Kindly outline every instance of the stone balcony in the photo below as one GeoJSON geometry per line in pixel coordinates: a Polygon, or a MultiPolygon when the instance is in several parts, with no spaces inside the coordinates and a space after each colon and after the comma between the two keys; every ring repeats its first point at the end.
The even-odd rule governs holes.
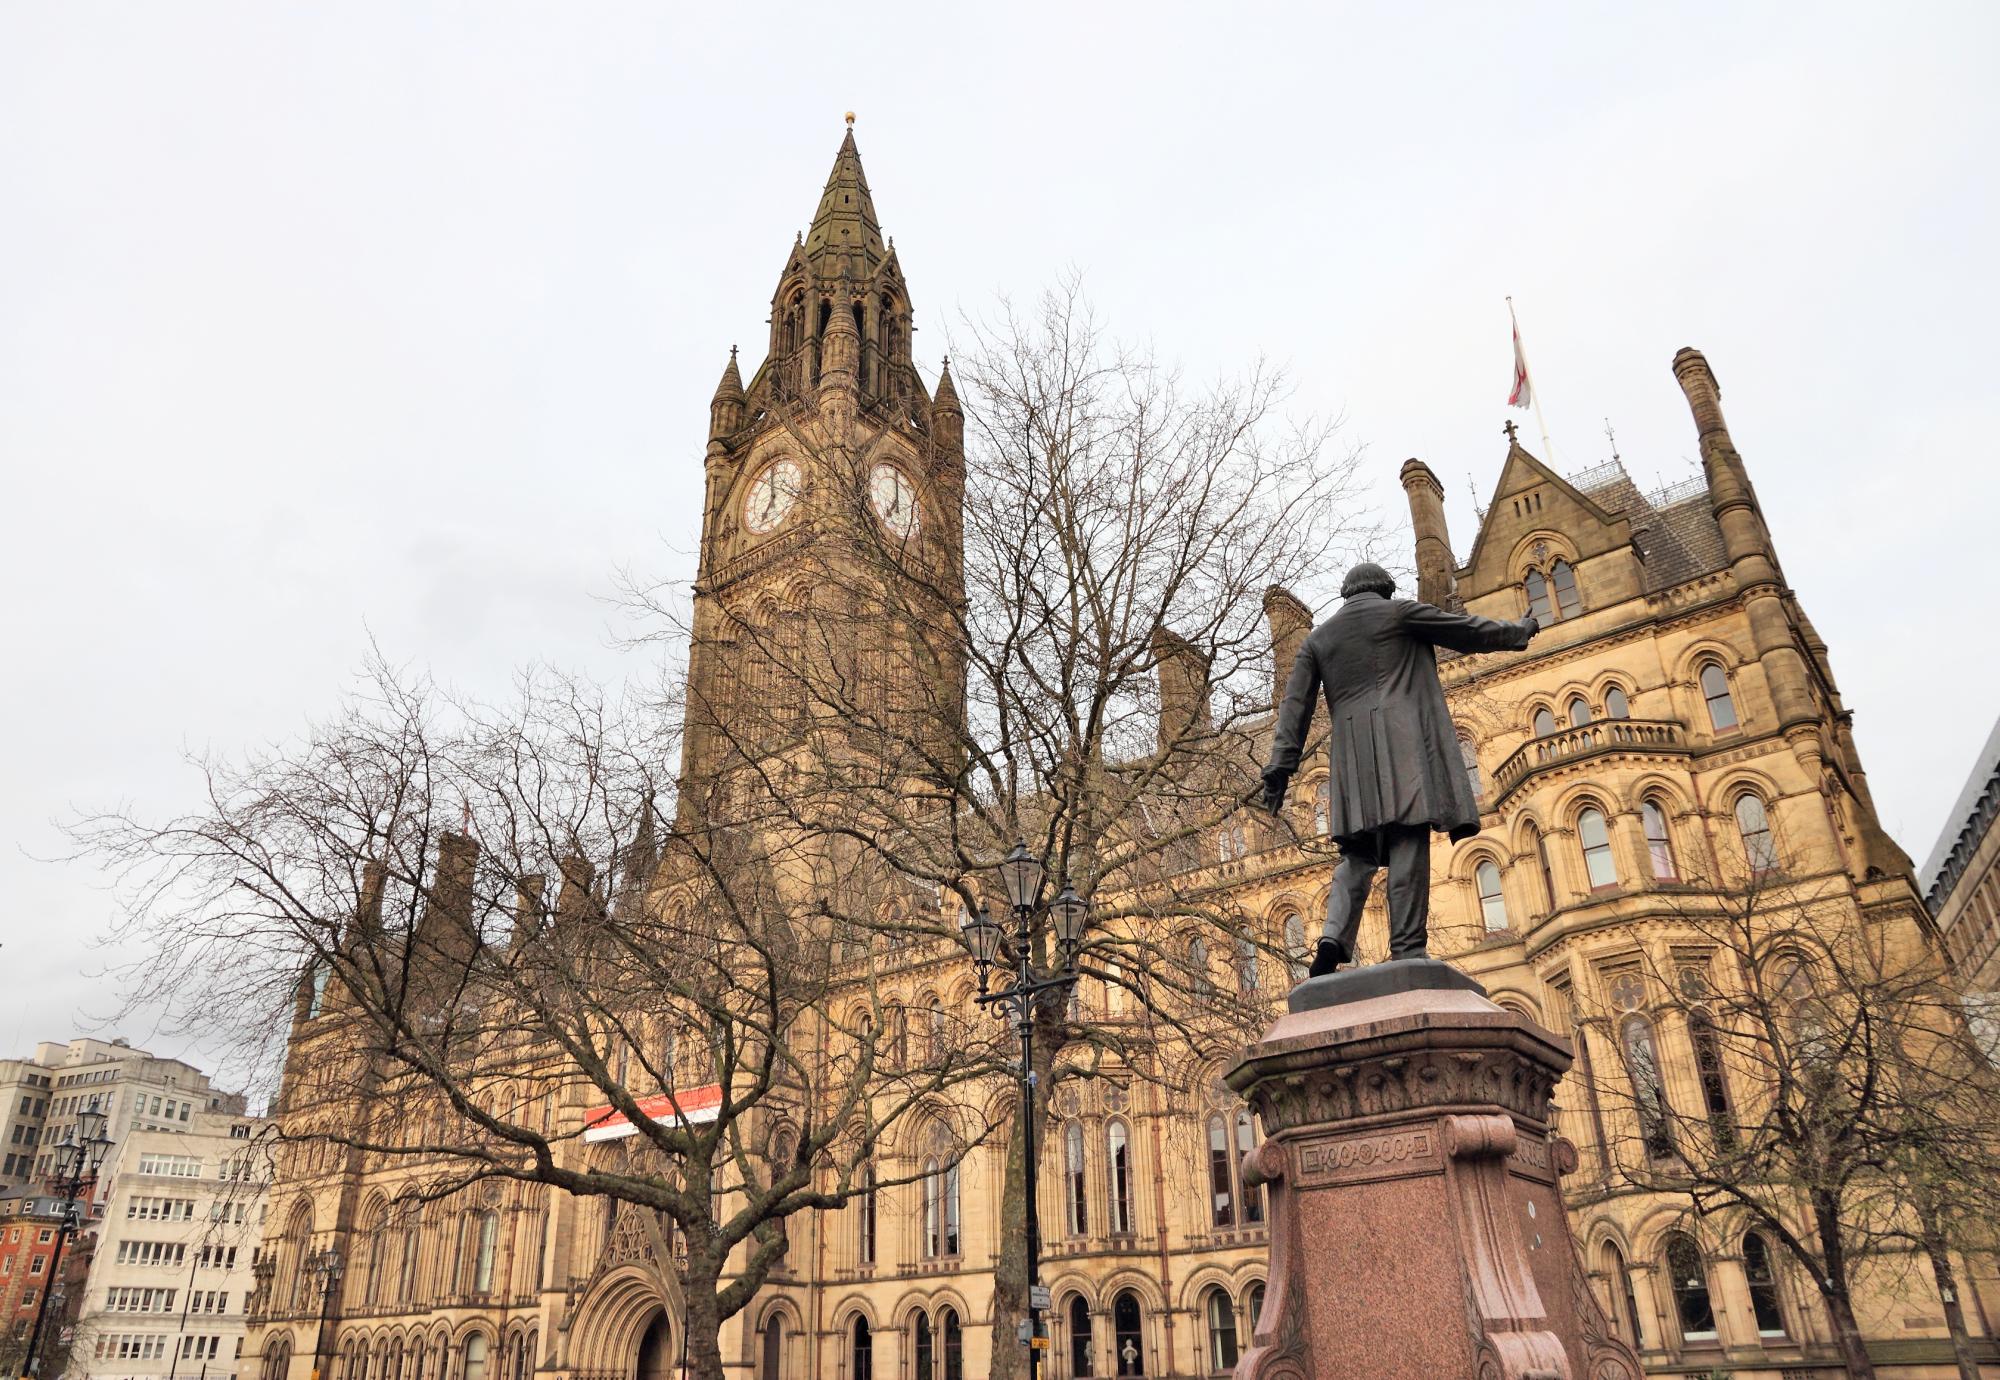
{"type": "Polygon", "coordinates": [[[1685,727],[1678,722],[1631,719],[1605,719],[1533,739],[1506,758],[1494,773],[1495,797],[1492,808],[1498,808],[1517,789],[1541,773],[1556,770],[1597,757],[1631,753],[1686,756],[1690,751],[1685,727]]]}

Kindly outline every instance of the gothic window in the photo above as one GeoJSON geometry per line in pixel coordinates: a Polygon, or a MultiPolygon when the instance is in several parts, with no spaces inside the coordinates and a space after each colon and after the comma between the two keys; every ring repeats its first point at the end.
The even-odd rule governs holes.
{"type": "Polygon", "coordinates": [[[1616,1244],[1608,1240],[1600,1246],[1600,1265],[1609,1293],[1609,1313],[1614,1333],[1637,1349],[1641,1345],[1637,1325],[1637,1303],[1626,1261],[1616,1244]]]}
{"type": "Polygon", "coordinates": [[[489,1347],[488,1341],[484,1334],[476,1332],[466,1337],[462,1350],[460,1380],[485,1380],[489,1347]]]}
{"type": "Polygon", "coordinates": [[[1620,1026],[1620,1037],[1640,1124],[1642,1142],[1649,1156],[1661,1159],[1673,1153],[1673,1142],[1663,1078],[1653,1026],[1644,1015],[1634,1014],[1627,1017],[1620,1026]]]}
{"type": "Polygon", "coordinates": [[[1246,998],[1253,998],[1258,994],[1260,986],[1259,957],[1256,944],[1248,933],[1239,933],[1233,939],[1236,976],[1240,995],[1246,998]]]}
{"type": "Polygon", "coordinates": [[[1241,817],[1233,817],[1222,824],[1218,832],[1218,861],[1225,863],[1243,858],[1249,850],[1247,826],[1241,817]]]}
{"type": "Polygon", "coordinates": [[[947,1020],[940,999],[933,995],[928,1004],[927,1011],[929,1058],[936,1064],[943,1064],[947,1058],[947,1020]]]}
{"type": "Polygon", "coordinates": [[[332,972],[331,965],[324,961],[314,962],[310,972],[310,990],[307,1013],[309,1019],[318,1017],[323,1013],[327,986],[332,972]]]}
{"type": "Polygon", "coordinates": [[[1296,912],[1288,912],[1281,923],[1292,980],[1296,983],[1307,975],[1310,961],[1304,919],[1296,912]]]}
{"type": "Polygon", "coordinates": [[[914,1380],[934,1380],[934,1368],[935,1352],[932,1326],[927,1314],[920,1310],[913,1315],[914,1347],[914,1380]]]}
{"type": "Polygon", "coordinates": [[[1701,668],[1699,679],[1712,727],[1717,733],[1737,727],[1739,720],[1732,696],[1727,675],[1719,664],[1710,661],[1701,668]]]}
{"type": "Polygon", "coordinates": [[[782,1380],[783,1341],[784,1342],[782,1316],[774,1314],[767,1321],[762,1330],[762,1353],[760,1373],[760,1380],[782,1380]]]}
{"type": "Polygon", "coordinates": [[[1470,736],[1461,734],[1458,739],[1462,764],[1466,772],[1469,786],[1475,803],[1483,802],[1484,796],[1483,783],[1479,767],[1479,755],[1477,746],[1470,736]]]}
{"type": "Polygon", "coordinates": [[[1245,1180],[1244,1169],[1247,1159],[1257,1142],[1253,1115],[1246,1107],[1236,1113],[1236,1147],[1235,1166],[1242,1208],[1242,1215],[1245,1225],[1260,1225],[1265,1219],[1263,1186],[1252,1186],[1245,1180]]]}
{"type": "Polygon", "coordinates": [[[1762,876],[1777,870],[1778,858],[1764,801],[1755,792],[1745,792],[1736,799],[1734,813],[1742,841],[1746,861],[1753,876],[1762,876]]]}
{"type": "Polygon", "coordinates": [[[1580,601],[1573,570],[1567,561],[1559,558],[1552,565],[1550,582],[1553,587],[1559,615],[1564,618],[1574,618],[1580,611],[1580,601]]]}
{"type": "Polygon", "coordinates": [[[1084,1380],[1094,1374],[1092,1320],[1087,1301],[1080,1295],[1072,1297],[1068,1306],[1070,1374],[1075,1380],[1084,1380]]]}
{"type": "Polygon", "coordinates": [[[1328,779],[1322,778],[1316,784],[1313,794],[1313,821],[1315,833],[1321,835],[1327,833],[1330,828],[1330,785],[1328,779]]]}
{"type": "Polygon", "coordinates": [[[1552,911],[1559,904],[1545,837],[1531,820],[1526,826],[1529,842],[1543,886],[1548,905],[1552,911]]]}
{"type": "Polygon", "coordinates": [[[1121,1376],[1145,1374],[1142,1309],[1136,1296],[1131,1290],[1123,1290],[1114,1298],[1112,1310],[1115,1374],[1121,1376]]]}
{"type": "Polygon", "coordinates": [[[1187,951],[1188,963],[1192,985],[1196,995],[1205,997],[1214,995],[1214,986],[1209,969],[1209,955],[1205,940],[1199,935],[1188,940],[1187,951]]]}
{"type": "Polygon", "coordinates": [[[1209,1346],[1208,1350],[1209,1372],[1216,1374],[1226,1374],[1235,1368],[1238,1352],[1236,1320],[1232,1300],[1220,1286],[1212,1286],[1206,1293],[1205,1306],[1209,1346]]]}
{"type": "Polygon", "coordinates": [[[1084,1236],[1088,1230],[1088,1216],[1084,1128],[1081,1120],[1071,1119],[1065,1127],[1063,1139],[1064,1151],[1064,1177],[1067,1225],[1070,1236],[1084,1236]]]}
{"type": "Polygon", "coordinates": [[[1123,1120],[1112,1120],[1107,1124],[1106,1131],[1109,1208],[1108,1228],[1111,1234],[1121,1236],[1133,1233],[1130,1189],[1131,1173],[1129,1132],[1123,1120]]]}
{"type": "Polygon", "coordinates": [[[1535,737],[1544,737],[1553,736],[1558,730],[1557,723],[1553,713],[1546,705],[1537,708],[1533,720],[1535,737]]]}
{"type": "Polygon", "coordinates": [[[1524,588],[1527,599],[1529,614],[1544,624],[1553,621],[1547,581],[1540,572],[1531,570],[1524,577],[1524,588]]]}
{"type": "Polygon", "coordinates": [[[1772,1252],[1768,1242],[1761,1234],[1752,1232],[1743,1237],[1742,1248],[1743,1265],[1760,1338],[1782,1338],[1787,1335],[1772,1252]]]}
{"type": "Polygon", "coordinates": [[[1670,1285],[1674,1298],[1681,1337],[1684,1342],[1711,1341],[1718,1337],[1704,1260],[1693,1240],[1679,1232],[1667,1236],[1665,1253],[1670,1285]]]}
{"type": "Polygon", "coordinates": [[[1719,1147],[1726,1149],[1734,1145],[1734,1130],[1719,1042],[1713,1020],[1706,1011],[1698,1008],[1689,1014],[1689,1031],[1695,1057],[1696,1070],[1710,1127],[1719,1147]]]}
{"type": "Polygon", "coordinates": [[[475,1243],[471,1286],[474,1293],[489,1293],[492,1289],[499,1220],[498,1212],[489,1210],[476,1215],[474,1222],[475,1243]]]}
{"type": "Polygon", "coordinates": [[[873,1380],[873,1347],[871,1330],[865,1317],[857,1315],[853,1322],[850,1335],[850,1365],[847,1380],[873,1380]]]}
{"type": "Polygon", "coordinates": [[[1646,797],[1641,804],[1642,825],[1653,877],[1658,880],[1677,880],[1678,876],[1666,812],[1663,803],[1656,797],[1646,797]]]}
{"type": "Polygon", "coordinates": [[[936,1157],[926,1162],[923,1181],[925,1249],[925,1257],[936,1259],[954,1257],[959,1254],[960,1212],[958,1167],[956,1163],[944,1167],[936,1157]]]}
{"type": "Polygon", "coordinates": [[[939,1330],[942,1354],[942,1374],[939,1380],[963,1380],[963,1344],[962,1329],[958,1315],[954,1309],[948,1306],[941,1311],[939,1330]]]}
{"type": "Polygon", "coordinates": [[[1263,1309],[1266,1293],[1265,1284],[1261,1281],[1252,1284],[1247,1295],[1246,1318],[1254,1337],[1263,1309]]]}
{"type": "Polygon", "coordinates": [[[1607,689],[1605,699],[1606,717],[1610,719],[1630,719],[1629,701],[1625,691],[1614,684],[1607,689]]]}
{"type": "Polygon", "coordinates": [[[855,1199],[857,1242],[857,1259],[860,1264],[873,1265],[877,1257],[878,1197],[876,1186],[876,1170],[871,1162],[864,1168],[861,1179],[860,1192],[855,1199]]]}
{"type": "Polygon", "coordinates": [[[1590,707],[1584,698],[1578,696],[1572,698],[1567,705],[1567,716],[1572,727],[1583,727],[1590,723],[1592,717],[1590,707]]]}
{"type": "Polygon", "coordinates": [[[1502,881],[1499,868],[1492,858],[1482,858],[1474,869],[1475,884],[1485,929],[1489,932],[1504,931],[1510,927],[1502,889],[1502,881]]]}
{"type": "Polygon", "coordinates": [[[1214,1115],[1207,1122],[1207,1132],[1212,1224],[1220,1229],[1235,1226],[1231,1141],[1228,1125],[1221,1115],[1214,1115]]]}
{"type": "Polygon", "coordinates": [[[1578,837],[1590,886],[1594,890],[1616,887],[1618,880],[1606,819],[1601,810],[1591,807],[1580,811],[1577,820],[1578,837]]]}

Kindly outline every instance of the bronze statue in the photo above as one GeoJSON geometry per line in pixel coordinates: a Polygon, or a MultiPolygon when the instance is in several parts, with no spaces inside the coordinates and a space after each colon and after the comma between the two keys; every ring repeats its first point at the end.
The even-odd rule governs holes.
{"type": "Polygon", "coordinates": [[[1322,687],[1330,720],[1329,834],[1342,850],[1310,974],[1317,978],[1352,960],[1362,911],[1374,873],[1386,865],[1392,960],[1426,958],[1430,836],[1435,829],[1458,841],[1479,831],[1479,813],[1436,669],[1435,647],[1467,652],[1525,648],[1540,626],[1532,616],[1513,623],[1447,611],[1423,602],[1394,599],[1394,579],[1378,565],[1362,562],[1345,576],[1341,609],[1312,631],[1297,654],[1276,726],[1271,761],[1263,771],[1265,808],[1280,809],[1322,687]]]}

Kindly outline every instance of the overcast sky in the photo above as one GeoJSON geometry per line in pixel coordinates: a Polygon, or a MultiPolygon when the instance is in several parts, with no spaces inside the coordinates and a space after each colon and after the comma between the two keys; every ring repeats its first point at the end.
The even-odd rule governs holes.
{"type": "Polygon", "coordinates": [[[497,689],[528,658],[620,676],[604,602],[617,566],[690,573],[709,397],[733,341],[762,358],[767,304],[794,233],[808,223],[850,108],[884,229],[895,237],[919,313],[918,363],[931,379],[953,322],[1077,268],[1110,326],[1205,374],[1267,356],[1289,367],[1298,412],[1342,416],[1400,521],[1399,462],[1421,455],[1446,483],[1460,556],[1504,452],[1508,293],[1514,295],[1562,472],[1608,459],[1605,419],[1642,487],[1693,473],[1697,440],[1668,364],[1683,344],[1706,351],[1791,580],[1830,646],[1888,828],[1921,861],[2000,706],[1991,604],[2000,369],[1998,6],[1615,6],[754,5],[108,4],[3,0],[0,25],[0,456],[6,517],[0,592],[0,1056],[76,1033],[150,1035],[91,1022],[110,1002],[90,973],[111,901],[90,869],[38,861],[63,847],[51,822],[79,806],[187,807],[197,783],[181,754],[281,739],[329,708],[374,639],[462,688],[497,689]]]}

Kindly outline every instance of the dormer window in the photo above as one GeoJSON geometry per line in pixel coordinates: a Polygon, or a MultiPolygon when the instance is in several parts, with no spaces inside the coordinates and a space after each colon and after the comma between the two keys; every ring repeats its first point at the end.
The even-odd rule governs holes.
{"type": "Polygon", "coordinates": [[[1529,614],[1543,624],[1578,616],[1581,611],[1580,597],[1573,569],[1565,559],[1556,558],[1546,570],[1531,569],[1523,576],[1523,587],[1527,601],[1529,614]]]}

